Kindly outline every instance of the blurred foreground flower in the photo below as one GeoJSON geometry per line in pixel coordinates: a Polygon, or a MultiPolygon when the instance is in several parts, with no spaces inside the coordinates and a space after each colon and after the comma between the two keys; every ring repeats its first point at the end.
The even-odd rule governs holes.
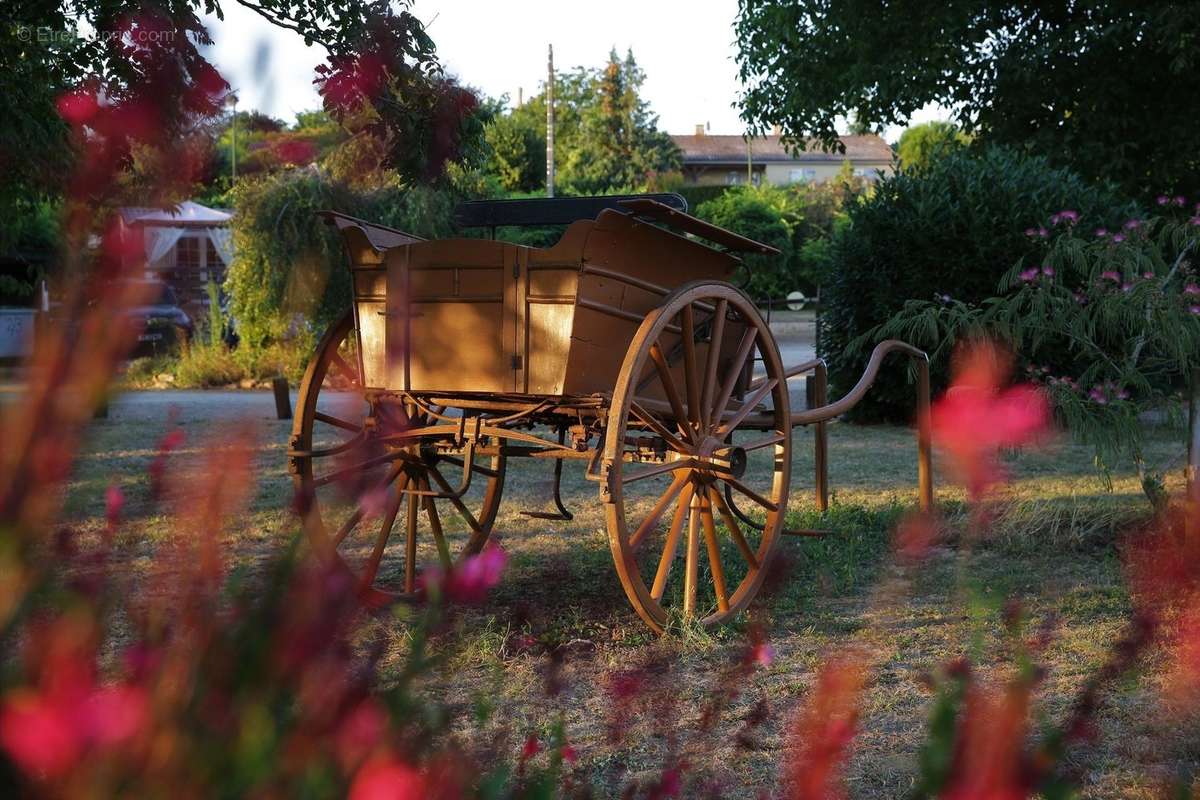
{"type": "Polygon", "coordinates": [[[933,439],[950,458],[952,467],[966,486],[972,500],[977,501],[983,498],[991,487],[1005,477],[996,455],[1001,448],[1018,446],[1035,440],[1048,429],[1049,405],[1045,397],[1030,384],[1004,388],[1011,373],[1011,356],[992,342],[978,342],[957,353],[953,384],[932,408],[933,439]]]}
{"type": "Polygon", "coordinates": [[[857,726],[860,698],[867,676],[866,660],[857,654],[844,654],[827,660],[820,670],[809,698],[788,733],[788,745],[793,752],[785,769],[784,778],[788,800],[831,800],[844,796],[841,775],[857,726]]]}

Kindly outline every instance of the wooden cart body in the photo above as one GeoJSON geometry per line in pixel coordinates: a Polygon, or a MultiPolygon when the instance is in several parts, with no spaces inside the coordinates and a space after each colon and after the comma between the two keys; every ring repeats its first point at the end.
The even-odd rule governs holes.
{"type": "Polygon", "coordinates": [[[578,396],[609,392],[615,384],[626,350],[642,320],[677,286],[695,280],[729,281],[741,263],[737,257],[623,212],[607,208],[594,220],[575,221],[552,248],[534,248],[493,240],[459,238],[388,243],[385,235],[372,242],[358,221],[343,223],[353,272],[355,325],[359,338],[365,383],[368,389],[482,395],[578,396]]]}
{"type": "Polygon", "coordinates": [[[710,624],[724,622],[746,607],[758,591],[782,534],[814,535],[785,529],[793,427],[815,425],[816,492],[820,508],[827,504],[825,423],[858,402],[871,384],[885,354],[900,351],[919,360],[919,478],[923,508],[932,502],[928,425],[928,374],[924,354],[898,341],[879,344],[859,385],[837,402],[826,404],[823,360],[784,368],[770,328],[751,299],[730,283],[742,264],[738,253],[774,254],[774,249],[691,217],[678,195],[475,203],[476,224],[493,228],[493,239],[457,238],[431,241],[340,214],[325,212],[345,240],[353,282],[353,314],[329,329],[305,375],[288,458],[318,551],[337,559],[338,547],[367,516],[360,504],[336,530],[321,522],[315,490],[346,482],[350,491],[387,494],[381,531],[360,575],[364,596],[376,603],[419,593],[417,516],[424,511],[442,570],[454,567],[437,503],[454,508],[470,530],[462,556],[480,551],[496,518],[508,457],[553,459],[555,512],[525,512],[540,519],[572,519],[558,492],[563,461],[583,461],[586,477],[598,483],[617,574],[635,610],[656,631],[670,624],[664,591],[678,549],[686,551],[681,610],[710,624]],[[403,592],[391,593],[375,585],[393,525],[406,502],[403,592]],[[334,371],[365,399],[366,417],[357,423],[318,406],[318,394],[334,371]],[[514,223],[569,223],[556,245],[538,249],[497,240],[495,228],[514,223]],[[788,378],[812,371],[816,408],[790,413],[788,378]],[[667,522],[671,518],[657,571],[639,555],[643,541],[667,522]],[[712,588],[711,613],[702,612],[700,539],[706,543],[712,588]],[[354,435],[333,446],[316,443],[315,422],[354,435]],[[737,547],[740,576],[726,582],[721,541],[737,547]],[[475,477],[487,484],[477,511],[465,505],[475,477]],[[754,487],[746,484],[750,456],[765,456],[754,487]],[[630,488],[658,485],[645,499],[631,499],[630,488]],[[449,465],[462,471],[457,488],[442,472],[449,465]],[[753,546],[742,528],[761,534],[753,546]]]}

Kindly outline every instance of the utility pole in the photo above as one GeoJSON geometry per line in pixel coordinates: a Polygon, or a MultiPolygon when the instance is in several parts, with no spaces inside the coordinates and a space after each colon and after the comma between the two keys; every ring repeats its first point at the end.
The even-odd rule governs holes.
{"type": "Polygon", "coordinates": [[[546,159],[547,163],[546,182],[547,197],[554,198],[555,167],[554,154],[555,119],[554,102],[554,95],[555,77],[553,61],[553,48],[550,44],[548,54],[548,77],[546,94],[547,118],[546,159]]]}
{"type": "Polygon", "coordinates": [[[753,186],[753,168],[752,145],[752,138],[749,132],[745,136],[747,152],[747,185],[753,186]]]}
{"type": "Polygon", "coordinates": [[[236,168],[237,164],[236,157],[236,115],[237,97],[235,93],[230,93],[226,98],[226,103],[231,110],[231,138],[232,136],[231,152],[232,182],[236,183],[236,168]]]}

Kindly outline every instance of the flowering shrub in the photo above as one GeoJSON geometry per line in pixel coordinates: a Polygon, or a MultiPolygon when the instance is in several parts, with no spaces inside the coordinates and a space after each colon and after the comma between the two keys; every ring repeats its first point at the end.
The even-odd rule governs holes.
{"type": "Polygon", "coordinates": [[[1018,263],[1001,279],[995,296],[976,303],[948,296],[908,302],[900,314],[864,335],[863,342],[894,335],[930,349],[936,359],[961,341],[982,335],[998,335],[1011,344],[1027,378],[1045,387],[1066,427],[1095,448],[1101,464],[1109,465],[1119,458],[1132,459],[1152,500],[1162,502],[1162,475],[1148,468],[1143,455],[1141,414],[1150,410],[1177,411],[1176,400],[1200,362],[1200,272],[1196,263],[1200,234],[1200,205],[1189,207],[1183,197],[1161,197],[1160,211],[1155,216],[1129,219],[1116,229],[1083,227],[1076,212],[1068,209],[1051,215],[1044,225],[1027,229],[1024,235],[1041,244],[1040,250],[1018,263]]]}
{"type": "MultiPolygon", "coordinates": [[[[1134,214],[1136,208],[1107,187],[1090,184],[1069,170],[1054,168],[1044,159],[1004,147],[982,146],[950,151],[921,169],[905,169],[876,183],[875,192],[863,202],[846,206],[851,223],[835,235],[827,272],[821,282],[821,321],[818,333],[817,353],[829,359],[830,396],[841,397],[858,381],[875,342],[873,330],[901,312],[907,302],[945,296],[975,304],[995,294],[997,281],[1016,263],[1023,260],[1022,269],[1043,263],[1047,239],[1025,233],[1057,232],[1048,217],[1066,208],[1079,212],[1079,227],[1114,226],[1134,214]]],[[[904,363],[885,364],[875,387],[850,416],[859,421],[888,420],[906,422],[912,420],[914,391],[904,378],[904,363]]],[[[946,387],[952,369],[948,358],[934,358],[930,366],[935,394],[946,387]]]]}

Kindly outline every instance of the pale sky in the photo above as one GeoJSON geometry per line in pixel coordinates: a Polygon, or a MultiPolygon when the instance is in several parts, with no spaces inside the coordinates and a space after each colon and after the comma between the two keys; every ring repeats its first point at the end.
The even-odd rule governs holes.
{"type": "MultiPolygon", "coordinates": [[[[507,93],[514,102],[520,87],[527,97],[537,92],[546,75],[547,46],[553,44],[556,69],[602,65],[614,45],[622,56],[630,46],[647,76],[642,92],[659,118],[659,128],[675,134],[693,133],[696,124],[708,123],[711,133],[736,134],[745,130],[734,105],[739,91],[732,24],[737,10],[737,0],[607,0],[603,3],[578,0],[415,0],[413,12],[424,21],[446,70],[492,98],[507,93]]],[[[291,122],[296,112],[321,107],[312,83],[315,67],[326,59],[321,46],[306,47],[298,34],[275,27],[235,2],[223,2],[226,20],[204,19],[215,44],[207,55],[239,93],[239,108],[254,108],[291,122]]],[[[940,117],[934,108],[915,114],[914,122],[940,117]]],[[[887,130],[886,138],[893,142],[899,130],[887,130]]]]}

